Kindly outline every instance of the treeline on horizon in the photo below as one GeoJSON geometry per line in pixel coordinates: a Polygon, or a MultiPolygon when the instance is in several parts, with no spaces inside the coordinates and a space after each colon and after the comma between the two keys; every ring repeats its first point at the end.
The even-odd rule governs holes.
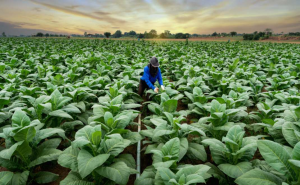
{"type": "MultiPolygon", "coordinates": [[[[45,33],[39,32],[36,34],[30,36],[33,37],[71,37],[69,36],[76,37],[80,37],[103,38],[115,38],[128,37],[139,38],[143,39],[144,38],[149,39],[147,38],[176,39],[182,39],[200,37],[224,37],[243,36],[244,41],[245,40],[253,40],[268,39],[270,35],[271,36],[273,35],[296,36],[300,36],[300,32],[289,32],[287,35],[282,32],[274,35],[272,29],[268,28],[263,31],[258,32],[258,31],[248,34],[250,33],[238,33],[234,31],[227,33],[224,32],[220,33],[215,32],[211,34],[199,34],[193,33],[195,34],[185,33],[177,33],[173,34],[168,30],[166,30],[162,33],[158,34],[156,30],[154,29],[150,30],[149,32],[145,31],[144,33],[137,33],[136,31],[130,30],[132,31],[122,33],[122,31],[118,29],[115,33],[111,34],[111,32],[106,32],[103,34],[99,34],[97,33],[93,34],[85,32],[84,33],[83,35],[77,34],[65,35],[67,34],[61,34],[45,33]]],[[[5,37],[7,36],[5,32],[2,32],[1,36],[5,37]]],[[[25,35],[21,35],[21,36],[26,37],[25,35]]]]}

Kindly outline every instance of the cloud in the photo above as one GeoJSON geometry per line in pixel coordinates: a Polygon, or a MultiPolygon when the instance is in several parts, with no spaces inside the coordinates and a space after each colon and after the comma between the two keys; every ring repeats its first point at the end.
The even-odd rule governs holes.
{"type": "Polygon", "coordinates": [[[72,5],[70,6],[64,6],[68,9],[75,9],[81,6],[77,5],[72,5]]]}
{"type": "Polygon", "coordinates": [[[54,32],[48,31],[40,29],[31,29],[23,28],[19,25],[22,25],[22,23],[20,24],[21,23],[14,24],[16,23],[0,22],[0,31],[1,33],[4,32],[8,35],[17,35],[17,36],[22,34],[23,35],[30,35],[35,34],[39,32],[48,33],[56,33],[54,32]]]}
{"type": "Polygon", "coordinates": [[[96,16],[88,13],[77,11],[72,9],[64,8],[66,7],[61,7],[53,5],[47,3],[41,2],[34,0],[30,0],[35,3],[46,7],[54,10],[69,14],[77,16],[89,18],[97,20],[102,22],[106,22],[112,24],[119,24],[126,23],[126,21],[119,19],[117,19],[107,15],[103,15],[102,17],[96,16]]]}
{"type": "Polygon", "coordinates": [[[31,10],[38,12],[41,12],[41,9],[36,7],[31,10]]]}

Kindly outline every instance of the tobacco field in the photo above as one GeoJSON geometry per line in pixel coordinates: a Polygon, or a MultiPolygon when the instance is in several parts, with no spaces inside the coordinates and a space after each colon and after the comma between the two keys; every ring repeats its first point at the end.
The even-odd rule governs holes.
{"type": "Polygon", "coordinates": [[[186,42],[122,41],[118,40],[4,38],[0,40],[0,185],[60,184],[65,185],[192,185],[201,184],[216,185],[296,185],[300,183],[300,44],[241,42],[186,42]],[[165,90],[155,93],[149,89],[151,99],[147,100],[137,94],[138,85],[144,69],[153,55],[159,59],[165,90]],[[136,178],[137,171],[137,144],[141,141],[140,162],[141,175],[136,178]],[[138,132],[139,113],[141,116],[141,131],[138,132]]]}

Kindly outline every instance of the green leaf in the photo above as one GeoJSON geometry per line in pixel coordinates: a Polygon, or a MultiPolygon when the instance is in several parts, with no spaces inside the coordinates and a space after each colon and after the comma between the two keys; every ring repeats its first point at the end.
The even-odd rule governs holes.
{"type": "Polygon", "coordinates": [[[46,128],[48,129],[43,129],[38,131],[36,134],[35,138],[34,138],[36,142],[37,143],[38,143],[42,140],[54,135],[57,134],[64,139],[65,137],[65,133],[63,129],[57,128],[46,128]]]}
{"type": "Polygon", "coordinates": [[[100,131],[95,131],[92,135],[92,142],[94,145],[99,146],[100,142],[101,142],[102,132],[100,131]]]}
{"type": "Polygon", "coordinates": [[[248,171],[252,169],[252,164],[249,162],[241,162],[235,165],[229,164],[222,164],[217,167],[227,175],[232,178],[237,178],[242,175],[248,171]]]}
{"type": "Polygon", "coordinates": [[[292,146],[295,146],[300,140],[300,130],[297,126],[290,122],[287,122],[282,125],[282,133],[287,142],[292,146]]]}
{"type": "Polygon", "coordinates": [[[18,109],[19,110],[16,110],[12,117],[12,126],[15,127],[20,127],[18,126],[23,127],[28,126],[30,124],[30,120],[28,116],[23,111],[18,109]]]}
{"type": "Polygon", "coordinates": [[[164,111],[171,113],[175,112],[177,108],[177,105],[178,101],[173,99],[169,99],[171,100],[168,100],[163,103],[163,107],[164,111]]]}
{"type": "Polygon", "coordinates": [[[104,148],[104,152],[108,154],[110,154],[114,156],[116,156],[120,154],[126,147],[130,145],[130,140],[114,138],[110,139],[105,140],[104,148]]]}
{"type": "Polygon", "coordinates": [[[151,166],[150,166],[146,168],[143,172],[141,176],[137,179],[135,181],[134,185],[152,185],[154,184],[155,172],[153,167],[151,166]]]}
{"type": "Polygon", "coordinates": [[[78,160],[78,164],[79,174],[80,174],[82,178],[84,178],[94,171],[97,168],[103,164],[108,159],[110,155],[108,154],[101,154],[95,157],[92,156],[89,152],[85,150],[81,150],[78,155],[77,160],[78,160]]]}
{"type": "Polygon", "coordinates": [[[51,116],[64,118],[73,119],[72,116],[62,110],[56,110],[49,113],[50,117],[51,116]]]}
{"type": "Polygon", "coordinates": [[[200,161],[205,161],[207,160],[207,156],[204,146],[197,143],[192,143],[190,142],[188,146],[188,156],[193,159],[202,160],[200,161]]]}
{"type": "Polygon", "coordinates": [[[239,185],[281,185],[282,183],[282,181],[276,176],[271,173],[263,171],[259,169],[254,169],[247,172],[235,180],[235,184],[236,183],[239,185]]]}
{"type": "Polygon", "coordinates": [[[76,172],[78,171],[78,165],[77,158],[80,150],[78,148],[74,148],[71,146],[69,147],[63,151],[61,155],[59,156],[58,160],[58,164],[59,164],[64,167],[69,168],[73,171],[76,172]]]}
{"type": "Polygon", "coordinates": [[[71,171],[65,179],[60,182],[60,185],[96,185],[92,182],[88,182],[83,180],[82,179],[78,173],[71,171]]]}
{"type": "Polygon", "coordinates": [[[18,142],[11,146],[10,148],[2,150],[0,153],[0,158],[2,158],[10,160],[11,157],[17,149],[18,145],[19,147],[23,142],[24,141],[19,141],[21,142],[18,142]]]}
{"type": "Polygon", "coordinates": [[[123,162],[129,167],[133,169],[137,168],[136,167],[136,163],[134,157],[130,154],[123,154],[119,155],[116,159],[115,157],[114,162],[123,162]]]}
{"type": "Polygon", "coordinates": [[[15,154],[18,154],[21,158],[23,161],[27,161],[27,157],[32,154],[32,149],[29,144],[29,143],[25,141],[26,142],[24,142],[19,146],[18,146],[16,151],[15,154]]]}
{"type": "Polygon", "coordinates": [[[36,131],[34,127],[28,127],[30,128],[22,129],[19,131],[14,135],[14,139],[17,141],[24,141],[22,140],[29,142],[31,142],[34,137],[35,137],[36,131]]]}
{"type": "Polygon", "coordinates": [[[38,154],[37,158],[30,162],[28,166],[28,167],[32,168],[31,167],[42,164],[43,163],[55,160],[57,160],[60,155],[62,152],[60,150],[56,149],[47,149],[43,150],[40,154],[38,154]]]}
{"type": "Polygon", "coordinates": [[[178,160],[180,149],[180,142],[179,138],[174,138],[170,140],[166,143],[165,144],[162,148],[161,150],[164,156],[169,156],[176,157],[178,160]]]}
{"type": "Polygon", "coordinates": [[[294,147],[293,151],[292,152],[292,158],[298,160],[300,160],[300,142],[298,142],[294,147]]]}
{"type": "Polygon", "coordinates": [[[0,172],[0,184],[2,185],[6,185],[10,182],[13,177],[14,174],[11,172],[7,171],[4,171],[0,172]]]}
{"type": "Polygon", "coordinates": [[[98,174],[111,180],[118,184],[122,185],[126,185],[129,179],[131,172],[130,168],[123,162],[116,162],[109,166],[105,167],[101,167],[97,169],[96,170],[96,171],[98,174]]]}
{"type": "Polygon", "coordinates": [[[176,176],[180,176],[184,175],[187,176],[191,175],[196,174],[203,176],[206,174],[211,167],[210,167],[206,165],[188,165],[184,167],[179,169],[179,170],[176,174],[176,176]]]}
{"type": "Polygon", "coordinates": [[[172,179],[175,179],[176,177],[176,176],[170,169],[162,167],[158,168],[157,170],[159,174],[163,180],[168,182],[172,179]]]}
{"type": "Polygon", "coordinates": [[[30,172],[29,171],[25,171],[21,173],[14,173],[13,177],[10,182],[11,185],[26,185],[27,183],[28,177],[30,172]]]}
{"type": "Polygon", "coordinates": [[[54,181],[58,179],[59,175],[49,172],[45,171],[41,171],[34,175],[35,181],[40,184],[49,183],[54,181]]]}
{"type": "Polygon", "coordinates": [[[179,161],[184,157],[188,150],[189,144],[187,138],[180,138],[180,149],[178,161],[179,161]]]}
{"type": "Polygon", "coordinates": [[[261,154],[264,158],[267,163],[276,170],[281,173],[285,175],[288,173],[289,175],[293,176],[293,172],[289,163],[288,162],[289,158],[290,160],[290,156],[288,153],[283,147],[283,146],[277,143],[271,141],[265,140],[259,140],[258,142],[257,140],[258,147],[261,154]]]}

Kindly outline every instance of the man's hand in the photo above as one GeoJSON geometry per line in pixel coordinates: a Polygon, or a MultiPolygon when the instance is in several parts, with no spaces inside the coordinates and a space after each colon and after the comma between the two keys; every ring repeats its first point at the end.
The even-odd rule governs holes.
{"type": "Polygon", "coordinates": [[[155,93],[158,93],[159,89],[159,88],[156,87],[154,90],[155,93]]]}
{"type": "Polygon", "coordinates": [[[164,90],[165,90],[165,88],[162,84],[161,86],[161,89],[164,90]]]}

